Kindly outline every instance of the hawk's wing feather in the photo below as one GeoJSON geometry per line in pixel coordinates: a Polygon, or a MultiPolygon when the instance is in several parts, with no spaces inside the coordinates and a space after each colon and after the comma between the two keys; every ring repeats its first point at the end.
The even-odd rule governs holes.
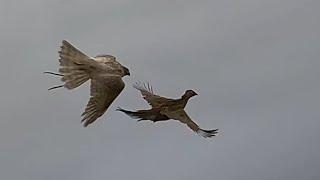
{"type": "Polygon", "coordinates": [[[144,99],[153,107],[157,107],[167,102],[172,101],[172,99],[165,98],[158,95],[156,95],[153,93],[153,89],[151,85],[149,83],[147,84],[138,82],[134,84],[133,87],[140,91],[144,99]]]}
{"type": "Polygon", "coordinates": [[[210,130],[204,130],[202,129],[193,121],[192,120],[184,110],[173,111],[163,110],[165,111],[160,112],[168,117],[168,118],[178,120],[182,123],[186,124],[188,127],[198,134],[206,138],[209,137],[213,137],[217,133],[218,129],[210,130]]]}
{"type": "Polygon", "coordinates": [[[83,121],[85,127],[94,122],[98,117],[102,116],[111,104],[124,88],[125,85],[120,76],[117,77],[113,76],[111,77],[100,77],[92,78],[91,82],[90,93],[91,97],[82,116],[83,116],[82,123],[83,121]]]}

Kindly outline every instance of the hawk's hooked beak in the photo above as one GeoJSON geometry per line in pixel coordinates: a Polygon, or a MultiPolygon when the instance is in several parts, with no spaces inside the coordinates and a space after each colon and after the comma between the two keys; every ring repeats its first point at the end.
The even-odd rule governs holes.
{"type": "Polygon", "coordinates": [[[122,66],[124,70],[124,74],[130,76],[130,72],[128,68],[123,66],[122,66]]]}

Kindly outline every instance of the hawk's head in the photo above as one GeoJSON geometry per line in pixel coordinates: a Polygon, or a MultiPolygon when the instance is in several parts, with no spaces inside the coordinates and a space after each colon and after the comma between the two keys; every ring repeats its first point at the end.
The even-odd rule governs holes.
{"type": "Polygon", "coordinates": [[[123,66],[118,62],[116,61],[116,57],[115,57],[111,55],[98,55],[95,57],[96,61],[97,61],[104,64],[111,66],[114,66],[114,64],[117,68],[118,73],[121,73],[122,75],[122,77],[127,75],[130,76],[130,73],[128,68],[124,66],[123,66]]]}

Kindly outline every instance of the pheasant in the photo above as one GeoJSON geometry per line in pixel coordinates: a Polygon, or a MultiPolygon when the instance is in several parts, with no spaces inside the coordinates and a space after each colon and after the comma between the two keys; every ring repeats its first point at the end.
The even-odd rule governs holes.
{"type": "Polygon", "coordinates": [[[149,104],[152,108],[147,110],[143,110],[133,111],[126,110],[120,107],[118,107],[117,111],[120,111],[135,119],[138,119],[138,121],[149,120],[155,122],[162,121],[166,121],[171,119],[180,121],[180,122],[185,124],[192,130],[201,136],[206,138],[215,136],[218,132],[218,129],[208,130],[201,129],[188,115],[184,109],[187,103],[190,98],[198,94],[192,90],[188,90],[178,99],[171,99],[159,96],[153,93],[153,87],[149,84],[140,83],[136,83],[132,86],[136,89],[140,91],[143,97],[149,104]]]}

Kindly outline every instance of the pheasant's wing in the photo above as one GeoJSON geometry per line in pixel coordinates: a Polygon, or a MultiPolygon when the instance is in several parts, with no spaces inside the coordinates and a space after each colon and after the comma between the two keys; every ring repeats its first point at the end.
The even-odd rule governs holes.
{"type": "Polygon", "coordinates": [[[124,88],[125,85],[120,76],[116,77],[116,76],[107,77],[103,76],[105,77],[100,77],[92,78],[91,82],[90,93],[91,97],[87,105],[84,113],[82,114],[83,118],[81,122],[83,122],[84,127],[85,127],[92,123],[99,117],[103,115],[111,104],[124,88]]]}
{"type": "Polygon", "coordinates": [[[206,137],[211,137],[215,136],[218,131],[218,129],[210,130],[204,130],[202,129],[193,121],[191,119],[184,110],[172,111],[165,110],[161,112],[161,113],[172,119],[179,120],[180,122],[185,124],[191,129],[195,132],[203,137],[208,138],[206,137]]]}
{"type": "Polygon", "coordinates": [[[79,65],[84,65],[97,68],[101,68],[101,65],[92,58],[88,56],[79,50],[66,40],[63,40],[62,42],[62,46],[59,48],[61,48],[59,52],[60,61],[60,65],[63,66],[66,64],[67,65],[71,63],[73,63],[79,65]]]}
{"type": "Polygon", "coordinates": [[[140,83],[138,82],[133,85],[133,87],[140,91],[144,99],[153,107],[157,107],[167,102],[172,101],[172,99],[165,98],[158,95],[156,95],[153,93],[153,89],[151,85],[150,84],[140,83]]]}

